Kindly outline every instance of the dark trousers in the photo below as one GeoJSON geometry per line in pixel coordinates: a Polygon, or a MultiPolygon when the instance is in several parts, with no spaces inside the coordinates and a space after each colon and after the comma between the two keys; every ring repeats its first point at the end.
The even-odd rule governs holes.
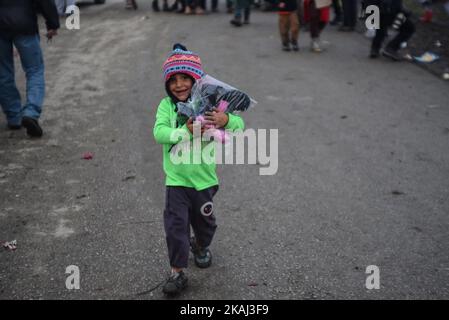
{"type": "Polygon", "coordinates": [[[166,191],[166,205],[164,213],[164,223],[170,263],[171,267],[180,268],[186,268],[188,265],[188,260],[190,248],[190,225],[192,228],[199,247],[208,247],[212,240],[217,227],[213,210],[213,198],[218,190],[218,185],[201,191],[197,191],[192,188],[171,186],[167,186],[166,191]]]}
{"type": "MultiPolygon", "coordinates": [[[[399,50],[401,43],[409,40],[415,31],[415,27],[413,23],[408,19],[401,25],[399,29],[399,33],[387,44],[387,47],[395,51],[399,50]]],[[[389,23],[381,20],[380,29],[376,29],[376,34],[373,40],[372,45],[372,51],[379,51],[386,36],[389,25],[389,23]]]]}
{"type": "Polygon", "coordinates": [[[342,0],[343,14],[343,25],[346,26],[351,27],[355,27],[357,19],[357,0],[342,0]]]}
{"type": "Polygon", "coordinates": [[[326,25],[326,23],[322,21],[320,21],[320,9],[318,9],[317,10],[315,1],[311,1],[309,5],[310,19],[310,30],[311,38],[314,39],[319,38],[320,35],[322,30],[323,30],[326,25]]]}
{"type": "Polygon", "coordinates": [[[338,19],[340,19],[342,15],[342,11],[340,3],[340,0],[332,0],[332,6],[334,10],[335,16],[338,19]]]}
{"type": "Polygon", "coordinates": [[[298,15],[296,11],[286,14],[279,14],[279,27],[281,39],[283,45],[288,45],[291,43],[297,45],[299,33],[299,22],[298,15]]]}

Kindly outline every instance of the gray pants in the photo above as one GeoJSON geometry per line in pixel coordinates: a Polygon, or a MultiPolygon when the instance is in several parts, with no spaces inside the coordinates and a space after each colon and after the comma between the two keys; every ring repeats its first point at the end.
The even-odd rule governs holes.
{"type": "Polygon", "coordinates": [[[218,190],[218,185],[204,190],[198,191],[192,188],[171,186],[167,186],[166,193],[166,205],[164,213],[164,223],[170,263],[171,267],[180,268],[186,268],[188,264],[188,260],[190,248],[190,226],[191,226],[198,244],[202,247],[208,247],[213,239],[217,226],[215,222],[215,217],[213,213],[213,198],[218,190]]]}

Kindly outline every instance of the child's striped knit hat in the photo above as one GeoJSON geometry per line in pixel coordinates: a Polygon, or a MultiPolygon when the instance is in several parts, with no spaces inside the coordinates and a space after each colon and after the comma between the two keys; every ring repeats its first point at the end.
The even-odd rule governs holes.
{"type": "Polygon", "coordinates": [[[204,71],[202,68],[201,61],[200,57],[194,53],[190,51],[188,51],[186,47],[180,44],[175,44],[171,53],[167,60],[163,63],[164,78],[166,82],[173,75],[177,73],[183,73],[188,75],[197,80],[203,77],[204,71]]]}

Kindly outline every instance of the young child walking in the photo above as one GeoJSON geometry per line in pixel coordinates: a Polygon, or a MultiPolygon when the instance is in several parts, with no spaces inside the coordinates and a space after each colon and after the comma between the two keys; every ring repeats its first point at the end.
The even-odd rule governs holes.
{"type": "Polygon", "coordinates": [[[279,15],[279,28],[281,37],[282,45],[282,49],[285,51],[289,51],[292,49],[295,51],[299,51],[298,43],[299,29],[299,22],[297,0],[281,0],[278,5],[279,15]]]}
{"type": "MultiPolygon", "coordinates": [[[[213,198],[217,192],[219,187],[215,163],[203,162],[198,164],[172,163],[170,153],[174,150],[173,146],[180,142],[178,137],[184,137],[183,141],[193,139],[193,121],[190,117],[185,123],[181,124],[177,112],[177,102],[185,102],[189,99],[194,83],[205,75],[199,55],[187,50],[182,44],[175,44],[171,53],[163,66],[166,92],[168,96],[161,101],[158,108],[153,132],[156,142],[163,145],[163,166],[166,177],[166,201],[164,213],[164,223],[171,273],[163,287],[163,292],[170,295],[177,294],[186,288],[188,279],[183,270],[188,267],[189,249],[193,253],[195,265],[201,268],[206,268],[210,266],[212,261],[212,255],[209,249],[217,227],[214,209],[213,198]],[[192,228],[194,235],[191,239],[190,228],[192,228]]],[[[230,130],[244,129],[243,119],[239,116],[218,111],[207,112],[205,118],[209,125],[230,130]]],[[[191,148],[189,152],[193,152],[197,149],[191,148]]]]}

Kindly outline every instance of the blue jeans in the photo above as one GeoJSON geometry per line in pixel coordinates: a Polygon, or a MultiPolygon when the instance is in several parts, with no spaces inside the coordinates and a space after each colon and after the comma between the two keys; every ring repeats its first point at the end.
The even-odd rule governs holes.
{"type": "Polygon", "coordinates": [[[0,36],[0,104],[7,118],[8,124],[13,125],[21,125],[22,115],[36,119],[40,116],[45,93],[44,63],[38,34],[32,35],[14,35],[1,33],[0,36]],[[26,75],[26,104],[22,107],[20,94],[15,83],[15,76],[13,50],[13,44],[20,56],[22,67],[26,75]]]}
{"type": "Polygon", "coordinates": [[[244,21],[249,21],[250,11],[251,1],[249,0],[234,0],[233,5],[234,3],[234,19],[241,22],[242,17],[242,13],[243,11],[244,21]]]}

